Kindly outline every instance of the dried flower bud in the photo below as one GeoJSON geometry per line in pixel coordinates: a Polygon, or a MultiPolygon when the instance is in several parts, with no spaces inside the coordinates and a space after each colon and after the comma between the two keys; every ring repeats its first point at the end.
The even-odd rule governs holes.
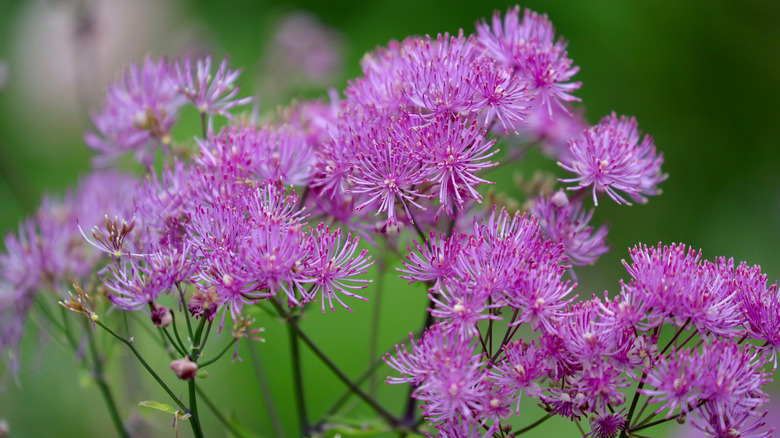
{"type": "Polygon", "coordinates": [[[676,417],[676,422],[681,425],[686,423],[687,422],[687,418],[685,414],[683,412],[676,417]]]}
{"type": "Polygon", "coordinates": [[[563,190],[558,190],[550,199],[551,203],[558,208],[563,208],[568,207],[569,201],[566,195],[563,190]]]}
{"type": "Polygon", "coordinates": [[[508,433],[511,432],[512,428],[512,425],[508,423],[502,423],[501,425],[501,429],[504,433],[508,433]]]}
{"type": "Polygon", "coordinates": [[[163,306],[155,302],[156,303],[151,303],[152,310],[151,315],[151,319],[154,325],[159,328],[164,328],[168,326],[172,323],[173,319],[170,309],[163,306]]]}
{"type": "Polygon", "coordinates": [[[171,361],[170,367],[179,379],[184,380],[193,380],[196,376],[198,369],[198,365],[194,362],[187,358],[182,358],[171,361]]]}

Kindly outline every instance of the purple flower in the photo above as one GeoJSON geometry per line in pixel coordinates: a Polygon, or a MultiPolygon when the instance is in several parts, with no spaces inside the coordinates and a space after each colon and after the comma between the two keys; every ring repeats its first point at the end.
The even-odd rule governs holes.
{"type": "Polygon", "coordinates": [[[433,42],[430,37],[412,39],[405,42],[400,73],[404,94],[412,104],[424,110],[424,115],[443,115],[447,117],[468,113],[474,109],[474,90],[471,84],[475,79],[475,70],[471,61],[476,54],[473,38],[465,38],[461,33],[456,37],[448,34],[440,35],[433,42]]]}
{"type": "Polygon", "coordinates": [[[230,69],[228,56],[221,62],[216,73],[212,75],[211,66],[211,57],[207,55],[206,59],[197,59],[194,69],[190,57],[184,61],[175,65],[176,75],[174,79],[177,91],[185,96],[197,108],[200,113],[212,116],[216,114],[224,116],[232,121],[232,115],[227,111],[234,107],[247,104],[252,101],[252,97],[234,99],[240,89],[234,84],[240,74],[241,69],[235,70],[230,69]]]}
{"type": "Polygon", "coordinates": [[[366,250],[361,250],[356,257],[354,253],[358,250],[359,237],[353,237],[349,233],[342,245],[341,237],[341,231],[338,229],[331,233],[330,228],[321,223],[315,232],[311,234],[308,244],[311,252],[306,273],[309,278],[307,282],[313,283],[313,287],[309,292],[309,299],[320,293],[323,314],[325,310],[325,300],[327,299],[331,311],[335,311],[331,300],[335,299],[349,311],[353,310],[343,302],[335,292],[363,300],[367,299],[355,294],[354,291],[366,288],[372,280],[353,278],[366,273],[369,266],[373,263],[366,250]]]}
{"type": "Polygon", "coordinates": [[[456,281],[448,281],[446,285],[430,291],[429,298],[436,308],[429,309],[432,316],[436,318],[445,330],[453,330],[460,336],[470,339],[476,337],[479,333],[477,325],[481,320],[501,318],[489,313],[482,313],[486,310],[499,307],[499,305],[488,305],[487,300],[490,295],[487,290],[476,288],[472,288],[456,281]]]}
{"type": "Polygon", "coordinates": [[[588,409],[599,414],[605,414],[608,410],[608,406],[619,406],[625,402],[626,396],[620,390],[620,389],[631,385],[619,370],[604,361],[599,361],[584,369],[575,379],[573,385],[580,393],[585,395],[584,402],[588,405],[588,409]]]}
{"type": "Polygon", "coordinates": [[[370,125],[366,125],[359,144],[360,148],[354,159],[355,172],[349,177],[352,187],[348,190],[348,194],[365,194],[366,200],[356,207],[358,211],[368,208],[376,209],[376,215],[385,212],[392,226],[397,221],[395,209],[397,201],[401,204],[407,217],[411,217],[408,204],[423,208],[416,200],[420,195],[415,187],[425,181],[424,176],[417,161],[413,159],[411,146],[390,136],[394,129],[403,130],[407,125],[387,114],[377,114],[377,118],[370,121],[370,125]]]}
{"type": "Polygon", "coordinates": [[[169,65],[163,57],[156,62],[148,55],[142,65],[132,64],[125,70],[122,77],[110,86],[101,112],[93,115],[93,121],[99,134],[87,133],[85,139],[88,146],[100,153],[99,161],[106,162],[114,159],[125,152],[133,151],[137,160],[147,165],[152,163],[156,146],[167,145],[171,142],[170,131],[177,118],[179,108],[184,101],[177,91],[169,65]]]}
{"type": "Polygon", "coordinates": [[[663,154],[657,154],[651,136],[645,136],[641,142],[636,119],[623,116],[619,118],[613,113],[600,121],[599,124],[583,132],[582,135],[569,141],[569,146],[572,156],[571,164],[558,163],[562,168],[576,174],[576,178],[560,179],[566,183],[579,183],[568,190],[583,189],[592,186],[594,204],[598,205],[597,193],[606,192],[609,197],[619,204],[631,204],[616,191],[622,191],[636,202],[645,203],[648,196],[660,193],[656,186],[668,176],[661,172],[663,154]]]}
{"type": "Polygon", "coordinates": [[[720,412],[707,402],[698,410],[699,418],[694,417],[693,426],[706,434],[706,436],[717,438],[731,438],[735,437],[744,438],[770,438],[775,429],[766,430],[762,430],[766,423],[766,417],[769,412],[767,411],[760,415],[754,411],[744,411],[740,409],[732,408],[728,409],[727,412],[720,412]]]}
{"type": "Polygon", "coordinates": [[[591,431],[585,435],[585,438],[615,438],[622,430],[627,420],[626,415],[623,413],[625,409],[620,410],[622,411],[608,414],[604,413],[590,418],[591,431]]]}
{"type": "Polygon", "coordinates": [[[718,414],[723,425],[729,412],[736,413],[743,413],[755,408],[769,400],[767,396],[760,388],[771,380],[763,369],[766,361],[758,357],[756,349],[749,345],[739,345],[735,340],[718,340],[711,343],[705,343],[700,355],[692,357],[693,366],[700,377],[699,386],[701,400],[707,400],[707,404],[711,405],[711,412],[718,414]]]}
{"type": "Polygon", "coordinates": [[[108,275],[101,276],[100,281],[111,291],[107,296],[118,309],[129,311],[137,311],[154,302],[162,295],[168,293],[173,285],[171,275],[162,270],[157,269],[152,260],[147,260],[136,262],[132,257],[114,266],[108,266],[108,275]]]}
{"type": "Polygon", "coordinates": [[[526,9],[522,21],[519,17],[520,7],[508,10],[502,22],[500,13],[496,10],[490,24],[484,21],[477,24],[477,40],[487,50],[488,54],[501,63],[512,68],[523,80],[540,104],[546,107],[551,119],[553,112],[553,103],[565,110],[562,102],[579,100],[570,94],[581,86],[581,82],[569,82],[580,68],[572,66],[572,60],[567,57],[566,47],[567,43],[562,39],[555,41],[555,33],[552,24],[545,15],[541,15],[526,9]]]}
{"type": "Polygon", "coordinates": [[[466,244],[464,235],[456,233],[448,238],[442,234],[432,231],[429,238],[422,244],[413,239],[413,243],[419,255],[407,247],[409,253],[405,256],[407,260],[403,262],[405,269],[398,270],[405,274],[399,277],[413,282],[418,281],[433,283],[434,287],[444,280],[456,278],[461,276],[457,269],[456,261],[462,250],[462,246],[466,244]]]}
{"type": "Polygon", "coordinates": [[[489,372],[491,378],[495,383],[512,389],[513,395],[512,400],[517,402],[515,412],[519,414],[520,402],[523,391],[532,397],[537,397],[541,389],[537,381],[545,377],[549,371],[547,364],[545,352],[539,348],[538,343],[532,342],[528,344],[520,340],[505,345],[502,361],[489,372]]]}
{"type": "Polygon", "coordinates": [[[582,210],[582,203],[578,199],[570,203],[563,191],[559,191],[549,198],[537,198],[531,211],[539,220],[539,225],[546,237],[555,243],[563,244],[565,254],[574,265],[582,266],[594,263],[600,256],[610,250],[606,245],[607,226],[603,226],[596,229],[588,225],[593,215],[593,210],[586,212],[582,210]]]}
{"type": "Polygon", "coordinates": [[[758,348],[769,352],[769,357],[773,362],[773,369],[777,370],[777,356],[780,349],[780,304],[780,294],[777,287],[777,282],[767,286],[767,276],[761,273],[760,266],[749,267],[744,261],[738,266],[735,276],[735,281],[738,290],[737,295],[746,323],[747,332],[752,339],[763,341],[764,345],[758,348]]]}
{"type": "Polygon", "coordinates": [[[477,171],[494,166],[488,159],[499,151],[492,148],[496,140],[484,141],[485,132],[477,128],[475,120],[470,125],[460,122],[453,122],[450,117],[440,116],[421,129],[416,146],[412,151],[413,156],[423,165],[423,172],[427,181],[437,183],[441,208],[452,217],[455,209],[462,210],[466,199],[476,199],[479,203],[483,197],[473,188],[482,183],[492,184],[488,181],[476,176],[477,171]]]}
{"type": "Polygon", "coordinates": [[[491,58],[480,58],[475,67],[475,74],[474,85],[476,92],[474,103],[474,108],[480,108],[485,126],[492,126],[497,118],[507,134],[510,129],[517,135],[519,126],[525,124],[525,117],[530,107],[530,98],[525,85],[518,76],[513,75],[512,68],[496,65],[491,58]]]}
{"type": "Polygon", "coordinates": [[[645,384],[655,389],[644,388],[638,391],[643,394],[651,397],[651,403],[664,403],[654,411],[658,413],[668,408],[666,419],[676,414],[676,409],[681,407],[681,413],[688,413],[700,395],[699,384],[699,371],[688,352],[681,352],[673,348],[670,354],[656,361],[644,380],[645,384]]]}

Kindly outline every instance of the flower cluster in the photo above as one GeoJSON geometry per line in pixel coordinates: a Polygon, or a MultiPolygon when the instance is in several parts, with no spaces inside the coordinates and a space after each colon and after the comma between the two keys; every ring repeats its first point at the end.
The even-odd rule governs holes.
{"type": "MultiPolygon", "coordinates": [[[[550,415],[574,421],[589,417],[592,438],[627,436],[645,428],[650,420],[634,417],[639,396],[665,417],[693,415],[695,425],[714,437],[753,434],[762,422],[763,386],[771,379],[766,364],[778,361],[780,294],[759,268],[721,258],[709,262],[683,245],[633,248],[625,265],[630,277],[615,295],[578,300],[572,267],[592,264],[607,251],[607,227],[590,225],[594,210],[584,204],[606,196],[619,204],[641,203],[660,192],[662,158],[649,135],[642,137],[634,118],[612,114],[588,128],[573,93],[582,85],[573,80],[577,70],[547,16],[516,7],[476,25],[476,33],[413,37],[378,48],[362,58],[362,75],[350,82],[342,97],[333,90],[328,101],[302,101],[263,119],[230,113],[252,99],[238,97],[237,76],[225,59],[213,74],[210,57],[173,63],[148,57],[139,65],[131,65],[111,87],[86,141],[104,165],[131,151],[145,174],[139,178],[110,171],[95,172],[61,201],[46,198],[38,214],[7,237],[0,263],[0,349],[14,352],[27,314],[42,287],[61,292],[67,283],[98,284],[90,318],[133,349],[97,316],[101,302],[121,311],[146,313],[175,353],[171,367],[179,379],[191,380],[213,361],[200,358],[213,321],[234,323],[234,339],[255,338],[250,307],[268,302],[314,352],[318,352],[295,321],[316,300],[321,313],[365,299],[373,260],[365,242],[399,253],[408,244],[400,278],[426,286],[431,316],[422,336],[384,359],[399,375],[387,381],[412,385],[410,407],[419,402],[423,415],[442,436],[485,436],[512,432],[508,419],[521,413],[521,399],[532,398],[550,415]],[[484,193],[491,168],[518,160],[531,147],[538,147],[574,176],[559,179],[572,194],[543,184],[527,191],[523,212],[484,193]],[[202,130],[190,147],[177,147],[171,132],[182,106],[189,103],[201,114],[202,130]],[[173,299],[187,321],[189,344],[180,339],[173,310],[162,304],[173,299]],[[225,117],[227,125],[215,133],[213,117],[225,117]],[[639,388],[630,404],[625,390],[635,382],[639,388]],[[162,155],[162,167],[151,165],[162,155]]],[[[88,292],[80,291],[65,307],[83,313],[88,292]]],[[[407,424],[373,403],[361,395],[392,426],[407,424]]],[[[194,418],[195,436],[203,434],[194,418]]],[[[172,396],[184,414],[184,402],[172,396]]]]}
{"type": "MultiPolygon", "coordinates": [[[[387,356],[387,363],[404,377],[388,379],[390,383],[411,383],[415,388],[412,395],[422,402],[423,415],[445,435],[454,433],[456,415],[476,427],[500,427],[506,417],[519,412],[521,394],[534,398],[551,414],[574,420],[593,415],[591,437],[614,437],[622,430],[642,430],[642,421],[631,422],[636,405],[616,413],[628,400],[622,390],[636,382],[657,414],[666,410],[666,418],[691,414],[695,416],[695,425],[710,436],[741,436],[758,428],[763,418],[758,408],[769,399],[761,388],[771,380],[765,365],[778,354],[771,341],[759,347],[743,342],[747,339],[765,341],[776,325],[778,314],[775,309],[773,322],[755,317],[759,307],[765,309],[777,300],[776,284],[769,285],[759,266],[751,267],[721,258],[710,262],[684,245],[634,247],[630,252],[632,263],[624,262],[631,277],[614,299],[596,297],[573,304],[568,296],[573,287],[536,273],[511,285],[503,284],[491,295],[477,290],[457,297],[445,313],[437,304],[454,300],[441,292],[443,298],[431,297],[438,307],[430,310],[436,321],[411,352],[400,346],[396,357],[387,356]],[[499,320],[513,313],[499,350],[493,351],[485,340],[497,335],[491,331],[500,323],[479,327],[476,322],[487,319],[499,320]],[[452,374],[458,374],[458,388],[468,388],[468,404],[451,403],[455,392],[441,392],[438,381],[452,374]],[[537,334],[535,341],[513,340],[513,326],[526,321],[537,334]],[[665,325],[673,330],[672,340],[660,336],[665,325]],[[453,355],[467,353],[472,359],[459,363],[453,355]],[[514,289],[518,282],[526,287],[514,289]]],[[[412,257],[415,276],[406,278],[433,280],[416,273],[433,268],[431,254],[412,257]]],[[[493,266],[483,265],[468,276],[497,279],[493,266]]],[[[514,262],[521,266],[540,265],[543,258],[519,255],[514,262]]],[[[524,275],[503,265],[514,280],[524,275]]],[[[460,281],[457,272],[441,282],[460,281]]],[[[505,240],[515,241],[515,233],[504,235],[505,240]]]]}

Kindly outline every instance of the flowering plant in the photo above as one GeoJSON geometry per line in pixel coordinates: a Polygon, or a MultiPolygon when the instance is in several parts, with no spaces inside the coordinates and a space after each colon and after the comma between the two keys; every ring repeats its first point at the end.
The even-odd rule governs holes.
{"type": "MultiPolygon", "coordinates": [[[[476,33],[408,38],[374,50],[362,60],[362,75],[328,100],[296,102],[267,121],[233,112],[252,100],[238,97],[238,75],[225,58],[214,73],[210,58],[172,62],[150,58],[129,67],[111,88],[84,141],[96,152],[96,170],[62,199],[46,198],[38,213],[6,238],[0,262],[0,346],[14,357],[27,315],[34,308],[76,353],[86,344],[91,355],[84,361],[100,388],[118,435],[130,436],[107,382],[95,332],[99,328],[128,348],[174,404],[144,403],[188,422],[195,436],[205,436],[197,401],[208,399],[195,380],[242,339],[260,341],[255,309],[277,316],[290,327],[295,393],[301,436],[318,435],[332,427],[329,414],[313,422],[307,411],[299,348],[302,343],[375,413],[385,431],[446,436],[517,436],[556,416],[575,423],[585,437],[642,436],[645,429],[670,420],[690,418],[709,437],[767,436],[761,406],[769,399],[762,389],[777,366],[779,294],[759,268],[724,258],[707,260],[684,244],[636,245],[624,263],[630,277],[614,295],[577,300],[574,267],[592,264],[606,251],[607,227],[592,227],[589,202],[646,203],[667,177],[651,137],[640,133],[636,119],[611,113],[589,128],[576,107],[577,70],[547,16],[514,8],[477,24],[476,33]],[[368,272],[384,270],[387,253],[404,254],[400,278],[423,285],[430,301],[425,326],[383,357],[393,373],[386,382],[410,386],[402,412],[397,412],[344,372],[304,331],[298,321],[314,307],[323,314],[349,308],[351,301],[371,299],[368,272]],[[556,161],[569,177],[525,187],[526,202],[520,207],[483,191],[492,170],[521,160],[535,147],[556,161]],[[135,346],[129,328],[120,329],[119,312],[146,314],[170,359],[171,375],[154,369],[135,346]],[[199,111],[202,129],[191,148],[175,142],[171,131],[186,104],[199,111]],[[86,316],[79,331],[49,307],[56,300],[63,308],[86,316]],[[533,399],[546,413],[541,419],[527,419],[519,405],[523,398],[533,399]],[[116,164],[128,153],[138,162],[142,178],[116,170],[116,164]],[[231,331],[231,339],[211,355],[211,333],[231,331]],[[186,401],[170,388],[171,377],[188,382],[186,401]],[[44,294],[43,289],[60,293],[57,300],[44,294]],[[579,421],[589,419],[588,433],[579,421]],[[229,122],[217,132],[215,123],[229,122]]],[[[211,402],[205,404],[233,435],[249,435],[211,402]]]]}

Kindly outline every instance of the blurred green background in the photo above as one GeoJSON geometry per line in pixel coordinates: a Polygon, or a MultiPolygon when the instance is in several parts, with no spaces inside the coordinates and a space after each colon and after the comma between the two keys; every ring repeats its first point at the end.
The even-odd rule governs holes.
{"type": "MultiPolygon", "coordinates": [[[[702,250],[706,259],[722,255],[761,265],[772,281],[780,275],[780,179],[778,172],[780,112],[780,1],[645,2],[561,0],[553,2],[529,1],[521,5],[549,15],[559,34],[569,40],[569,55],[581,69],[576,78],[584,83],[578,93],[591,123],[612,111],[637,117],[641,130],[652,135],[665,157],[664,169],[671,176],[662,185],[664,193],[644,205],[629,207],[602,202],[594,223],[609,222],[611,251],[596,266],[578,269],[581,295],[615,290],[624,273],[620,261],[635,243],[683,242],[702,250]]],[[[26,1],[0,0],[0,60],[8,69],[0,94],[0,227],[4,234],[37,208],[42,192],[61,193],[89,168],[90,153],[81,138],[90,125],[87,112],[98,110],[106,84],[125,65],[149,53],[154,55],[210,52],[217,59],[230,52],[233,67],[243,66],[242,95],[258,94],[262,110],[269,110],[295,96],[322,96],[327,85],[343,90],[347,80],[359,74],[359,58],[374,47],[410,35],[474,30],[474,21],[515,4],[507,2],[394,1],[164,1],[146,0],[26,1]],[[275,36],[281,19],[293,11],[306,11],[331,30],[320,39],[335,43],[343,57],[342,69],[335,68],[315,87],[304,87],[279,72],[275,36]],[[272,80],[292,82],[280,88],[272,80]]],[[[73,356],[30,326],[23,345],[20,383],[6,382],[0,396],[0,418],[7,418],[14,437],[75,436],[111,436],[113,432],[95,386],[87,384],[73,356]]],[[[335,315],[310,312],[301,324],[352,377],[360,374],[367,364],[367,328],[372,303],[352,302],[355,313],[338,310],[335,315]]],[[[245,345],[241,350],[242,362],[217,364],[202,385],[225,410],[265,437],[273,435],[245,345]]],[[[118,397],[125,417],[142,426],[142,436],[174,436],[170,418],[158,412],[139,412],[138,400],[165,400],[123,348],[113,346],[110,367],[122,389],[118,397]]],[[[276,321],[259,315],[267,341],[258,348],[289,437],[297,434],[285,328],[276,321]]],[[[422,323],[426,298],[422,289],[393,280],[382,299],[380,346],[389,347],[422,323]]],[[[304,370],[312,416],[320,416],[343,387],[306,352],[304,370]]],[[[400,411],[406,388],[380,386],[380,394],[400,411]]],[[[540,433],[576,434],[575,427],[553,419],[540,433]]],[[[155,367],[166,373],[168,360],[148,343],[142,343],[155,367]]],[[[207,436],[228,436],[206,410],[204,417],[207,436]]],[[[190,436],[189,426],[182,425],[179,436],[190,436]]],[[[534,411],[520,425],[539,417],[534,411]]],[[[503,173],[500,181],[510,181],[511,173],[503,173]]]]}

